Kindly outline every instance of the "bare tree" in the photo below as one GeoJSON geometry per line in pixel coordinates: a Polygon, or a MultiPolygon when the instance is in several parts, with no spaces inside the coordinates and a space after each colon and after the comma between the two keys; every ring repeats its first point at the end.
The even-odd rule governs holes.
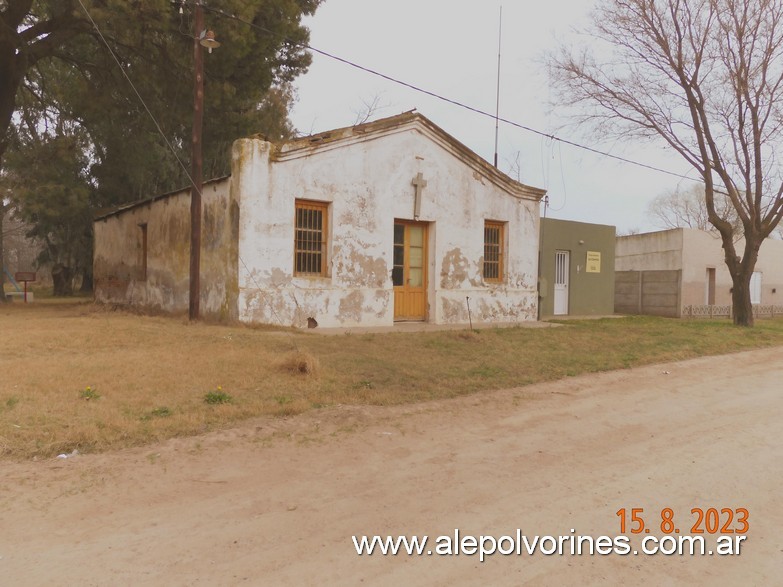
{"type": "Polygon", "coordinates": [[[602,46],[592,50],[573,51],[565,48],[549,58],[553,79],[566,103],[581,109],[583,119],[595,123],[606,135],[662,139],[696,170],[704,183],[705,205],[709,222],[720,233],[726,263],[733,281],[733,313],[735,325],[753,326],[753,316],[750,295],[750,281],[762,242],[775,230],[783,215],[783,168],[778,154],[783,143],[783,102],[783,0],[599,0],[590,33],[602,46]],[[724,192],[741,223],[742,249],[738,255],[732,222],[720,216],[717,195],[724,192]]]}
{"type": "Polygon", "coordinates": [[[353,125],[354,126],[368,122],[376,113],[390,106],[388,103],[381,103],[381,95],[376,94],[370,99],[361,98],[362,105],[359,108],[351,109],[355,117],[353,125]]]}
{"type": "Polygon", "coordinates": [[[641,232],[639,228],[637,227],[633,227],[628,229],[620,231],[617,232],[617,236],[628,236],[637,235],[641,232]]]}
{"type": "MultiPolygon", "coordinates": [[[[677,190],[659,195],[648,204],[647,213],[661,228],[669,229],[674,228],[692,228],[710,232],[718,233],[717,229],[710,223],[709,216],[705,202],[704,187],[694,186],[690,189],[685,191],[677,190]]],[[[735,235],[741,234],[742,226],[729,198],[722,194],[715,194],[715,210],[719,217],[731,223],[734,229],[735,235]]]]}
{"type": "Polygon", "coordinates": [[[506,174],[520,182],[522,181],[522,168],[521,151],[517,150],[514,154],[514,158],[513,160],[506,158],[506,162],[508,166],[508,171],[506,174]]]}

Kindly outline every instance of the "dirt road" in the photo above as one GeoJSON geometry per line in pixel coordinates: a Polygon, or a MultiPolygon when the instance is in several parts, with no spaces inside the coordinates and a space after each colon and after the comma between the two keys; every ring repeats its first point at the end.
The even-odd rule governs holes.
{"type": "MultiPolygon", "coordinates": [[[[569,379],[559,382],[403,408],[333,408],[286,420],[256,420],[239,429],[115,453],[24,463],[0,462],[0,585],[529,585],[604,584],[772,585],[783,577],[783,465],[783,362],[780,348],[569,379]],[[691,508],[748,508],[750,525],[740,556],[528,555],[490,556],[481,564],[477,556],[357,556],[351,535],[453,535],[456,528],[464,535],[559,535],[619,536],[619,508],[641,508],[652,536],[660,536],[661,509],[672,508],[680,534],[689,534],[695,520],[691,508]]],[[[632,537],[631,546],[639,548],[644,533],[632,537]]]]}

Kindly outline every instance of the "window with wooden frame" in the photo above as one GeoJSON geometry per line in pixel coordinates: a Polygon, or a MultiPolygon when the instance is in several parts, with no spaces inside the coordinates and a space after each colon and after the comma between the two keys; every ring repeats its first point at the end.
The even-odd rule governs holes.
{"type": "Polygon", "coordinates": [[[326,275],[327,232],[328,226],[328,203],[323,203],[296,199],[295,208],[294,276],[321,276],[326,275]]]}
{"type": "Polygon", "coordinates": [[[483,277],[485,281],[497,283],[503,281],[504,263],[504,257],[503,253],[504,243],[504,223],[492,221],[485,221],[484,228],[484,248],[483,277]]]}

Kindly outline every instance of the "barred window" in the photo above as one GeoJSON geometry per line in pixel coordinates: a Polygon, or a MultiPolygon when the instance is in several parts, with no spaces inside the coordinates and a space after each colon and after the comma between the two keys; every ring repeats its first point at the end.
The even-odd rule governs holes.
{"type": "Polygon", "coordinates": [[[297,200],[295,204],[295,244],[294,275],[313,276],[326,275],[326,266],[327,218],[328,204],[301,200],[297,200]]]}
{"type": "Polygon", "coordinates": [[[484,251],[483,274],[484,279],[489,282],[500,282],[503,278],[503,245],[504,247],[503,223],[489,221],[485,221],[484,230],[484,251]]]}

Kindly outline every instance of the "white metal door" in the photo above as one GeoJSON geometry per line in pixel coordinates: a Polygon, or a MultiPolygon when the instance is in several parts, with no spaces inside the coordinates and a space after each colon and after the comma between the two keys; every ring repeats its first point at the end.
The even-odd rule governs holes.
{"type": "Polygon", "coordinates": [[[715,305],[716,276],[716,268],[707,268],[706,273],[705,304],[710,305],[715,305]]]}
{"type": "Polygon", "coordinates": [[[569,251],[556,251],[555,264],[554,297],[554,315],[564,315],[568,314],[569,300],[568,285],[569,287],[569,267],[570,255],[569,251]]]}
{"type": "Polygon", "coordinates": [[[752,304],[760,304],[761,300],[762,272],[753,272],[751,277],[750,284],[750,295],[752,304]]]}

